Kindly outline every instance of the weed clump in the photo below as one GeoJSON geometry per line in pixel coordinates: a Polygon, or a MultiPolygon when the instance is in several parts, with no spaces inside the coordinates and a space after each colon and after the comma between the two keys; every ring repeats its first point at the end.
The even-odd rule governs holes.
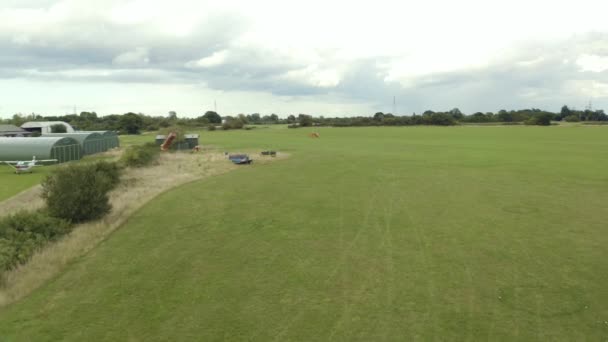
{"type": "Polygon", "coordinates": [[[134,145],[129,147],[124,153],[120,161],[124,166],[131,167],[144,167],[149,165],[156,161],[160,153],[159,147],[153,143],[148,143],[143,145],[134,145]]]}

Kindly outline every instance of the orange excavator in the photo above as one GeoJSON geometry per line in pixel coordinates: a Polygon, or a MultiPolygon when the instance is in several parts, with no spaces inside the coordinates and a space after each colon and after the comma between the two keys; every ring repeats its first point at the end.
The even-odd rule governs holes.
{"type": "Polygon", "coordinates": [[[172,132],[167,136],[167,137],[160,147],[161,151],[168,151],[172,143],[176,138],[177,137],[176,133],[172,132]]]}

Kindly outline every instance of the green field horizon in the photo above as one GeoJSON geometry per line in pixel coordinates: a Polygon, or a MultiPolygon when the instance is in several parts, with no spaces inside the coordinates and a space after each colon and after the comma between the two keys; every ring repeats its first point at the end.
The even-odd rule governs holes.
{"type": "MultiPolygon", "coordinates": [[[[525,340],[602,341],[608,339],[608,223],[608,127],[569,126],[535,127],[467,127],[259,128],[248,131],[201,132],[200,144],[229,152],[270,149],[289,154],[288,158],[264,165],[256,164],[176,188],[152,200],[100,245],[25,299],[0,310],[0,341],[29,341],[274,340],[337,341],[430,340],[525,340]],[[318,140],[306,136],[312,130],[321,134],[318,140]]],[[[128,143],[151,141],[153,136],[130,137],[128,143]]]]}

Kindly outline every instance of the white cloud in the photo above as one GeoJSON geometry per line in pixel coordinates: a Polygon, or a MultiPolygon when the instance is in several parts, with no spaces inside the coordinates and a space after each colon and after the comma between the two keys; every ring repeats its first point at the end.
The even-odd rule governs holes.
{"type": "Polygon", "coordinates": [[[608,69],[608,56],[604,56],[592,55],[584,54],[579,57],[576,62],[579,67],[581,71],[602,72],[608,69]]]}
{"type": "MultiPolygon", "coordinates": [[[[326,110],[364,108],[381,104],[398,92],[416,97],[409,100],[411,111],[445,106],[441,103],[429,103],[432,88],[441,85],[472,106],[485,106],[492,101],[503,104],[504,98],[491,98],[486,95],[488,85],[508,88],[515,107],[528,105],[516,100],[546,99],[547,103],[562,103],[565,92],[551,91],[563,86],[568,89],[578,86],[585,91],[605,98],[604,86],[608,81],[601,73],[608,69],[608,21],[603,16],[608,10],[608,2],[593,0],[513,0],[509,1],[465,0],[406,0],[344,1],[311,0],[299,3],[281,0],[228,0],[220,1],[182,0],[30,0],[26,1],[0,0],[0,77],[17,77],[25,81],[62,77],[74,82],[123,82],[126,78],[133,82],[149,82],[150,75],[159,76],[158,83],[207,84],[216,91],[263,93],[269,95],[264,99],[284,108],[296,102],[282,102],[289,96],[301,96],[324,103],[326,110]],[[337,101],[326,97],[333,93],[346,104],[338,106],[337,101]],[[476,82],[475,86],[464,86],[463,82],[476,82]],[[467,89],[454,91],[449,86],[467,89]],[[371,83],[374,89],[363,89],[371,83]]],[[[241,112],[260,105],[261,96],[246,96],[241,112]]],[[[449,94],[442,100],[449,108],[458,105],[449,94]]],[[[24,91],[21,97],[26,105],[31,102],[31,96],[24,91]]]]}
{"type": "Polygon", "coordinates": [[[113,60],[113,64],[117,65],[126,66],[142,66],[147,65],[150,61],[148,54],[148,48],[139,47],[134,50],[123,53],[117,56],[113,60]]]}
{"type": "Polygon", "coordinates": [[[296,70],[292,70],[283,75],[282,78],[294,82],[307,84],[314,87],[325,88],[329,88],[337,86],[340,82],[341,78],[339,71],[334,69],[321,69],[316,65],[311,65],[305,68],[296,70]]]}
{"type": "Polygon", "coordinates": [[[193,68],[210,68],[215,67],[221,65],[226,62],[228,55],[228,51],[224,50],[215,52],[211,55],[204,58],[186,63],[186,67],[193,68]]]}

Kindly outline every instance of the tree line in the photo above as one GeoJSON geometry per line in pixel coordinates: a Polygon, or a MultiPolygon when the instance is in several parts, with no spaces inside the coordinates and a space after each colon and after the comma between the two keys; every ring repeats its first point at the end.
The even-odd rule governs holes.
{"type": "Polygon", "coordinates": [[[407,116],[400,116],[389,113],[378,112],[371,116],[329,117],[320,116],[316,117],[307,114],[291,115],[281,119],[277,114],[262,115],[258,113],[248,114],[239,114],[235,116],[222,116],[214,111],[207,111],[198,117],[178,117],[177,113],[173,111],[169,112],[167,116],[153,116],[131,112],[120,115],[116,114],[101,116],[94,112],[84,112],[59,116],[44,116],[35,114],[27,115],[15,114],[11,119],[0,119],[0,124],[11,124],[19,126],[28,121],[62,121],[68,123],[77,129],[85,131],[98,130],[111,130],[126,134],[137,134],[143,131],[156,131],[168,127],[181,126],[207,128],[212,130],[218,127],[225,129],[239,129],[251,125],[287,124],[292,128],[311,126],[332,126],[336,127],[359,126],[396,126],[429,125],[444,126],[473,123],[479,124],[488,123],[513,124],[548,125],[553,121],[579,122],[584,121],[608,121],[608,117],[603,110],[575,110],[564,105],[559,112],[550,112],[534,108],[518,110],[501,110],[495,113],[491,112],[478,112],[467,115],[463,113],[457,108],[446,111],[434,111],[428,110],[420,114],[414,114],[407,116]]]}

